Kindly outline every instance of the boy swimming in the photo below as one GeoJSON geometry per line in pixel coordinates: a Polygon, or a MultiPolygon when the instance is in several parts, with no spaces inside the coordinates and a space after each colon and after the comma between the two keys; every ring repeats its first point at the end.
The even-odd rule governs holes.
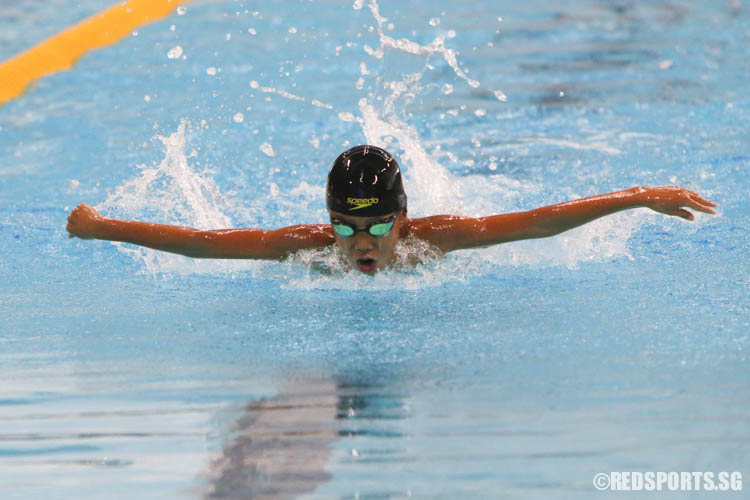
{"type": "Polygon", "coordinates": [[[301,250],[337,246],[343,258],[351,268],[372,275],[393,263],[399,240],[409,237],[420,239],[441,254],[456,250],[488,246],[514,241],[552,236],[622,210],[645,207],[664,214],[694,220],[687,207],[710,215],[717,204],[679,186],[639,187],[543,207],[528,211],[475,218],[450,215],[440,215],[414,219],[407,218],[407,200],[398,163],[386,150],[364,144],[347,150],[336,159],[328,175],[326,199],[331,224],[307,224],[290,226],[274,230],[252,229],[199,230],[185,227],[105,218],[87,204],[78,205],[69,215],[67,228],[70,238],[97,239],[124,242],[196,258],[217,258],[282,260],[301,250]]]}

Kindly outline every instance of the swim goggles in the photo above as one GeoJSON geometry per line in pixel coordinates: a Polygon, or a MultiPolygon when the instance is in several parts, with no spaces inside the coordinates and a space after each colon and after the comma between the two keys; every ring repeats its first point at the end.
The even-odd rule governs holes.
{"type": "Polygon", "coordinates": [[[365,231],[371,235],[377,237],[383,237],[389,234],[394,225],[396,217],[392,216],[385,220],[375,221],[370,224],[364,229],[358,229],[355,225],[338,220],[331,220],[332,226],[337,235],[343,238],[349,238],[361,231],[365,231]]]}

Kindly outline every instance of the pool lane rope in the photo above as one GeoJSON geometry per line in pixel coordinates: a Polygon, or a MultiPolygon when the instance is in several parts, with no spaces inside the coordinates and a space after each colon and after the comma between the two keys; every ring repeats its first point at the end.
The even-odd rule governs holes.
{"type": "Polygon", "coordinates": [[[164,18],[180,5],[189,0],[125,0],[40,43],[29,50],[0,64],[0,106],[22,94],[29,85],[43,76],[72,67],[77,59],[89,51],[113,44],[144,24],[164,18]]]}

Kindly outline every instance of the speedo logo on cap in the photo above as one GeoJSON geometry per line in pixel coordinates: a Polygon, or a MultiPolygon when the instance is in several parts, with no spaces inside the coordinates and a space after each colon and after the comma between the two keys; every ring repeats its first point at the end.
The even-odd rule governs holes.
{"type": "Polygon", "coordinates": [[[379,198],[375,197],[369,198],[354,198],[350,197],[346,200],[349,205],[354,205],[348,209],[355,210],[368,207],[379,203],[379,198]]]}

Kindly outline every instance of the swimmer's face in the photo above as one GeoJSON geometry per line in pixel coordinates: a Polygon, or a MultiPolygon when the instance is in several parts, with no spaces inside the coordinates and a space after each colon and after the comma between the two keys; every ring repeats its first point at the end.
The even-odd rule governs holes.
{"type": "Polygon", "coordinates": [[[383,216],[367,217],[354,217],[333,211],[329,211],[332,224],[343,223],[353,226],[359,230],[349,237],[342,237],[334,231],[336,243],[348,263],[355,269],[367,274],[373,275],[378,271],[386,268],[393,258],[395,245],[399,239],[402,228],[407,221],[405,212],[383,216]],[[391,230],[385,236],[377,236],[370,234],[366,229],[373,224],[386,223],[392,220],[394,224],[391,230]]]}

